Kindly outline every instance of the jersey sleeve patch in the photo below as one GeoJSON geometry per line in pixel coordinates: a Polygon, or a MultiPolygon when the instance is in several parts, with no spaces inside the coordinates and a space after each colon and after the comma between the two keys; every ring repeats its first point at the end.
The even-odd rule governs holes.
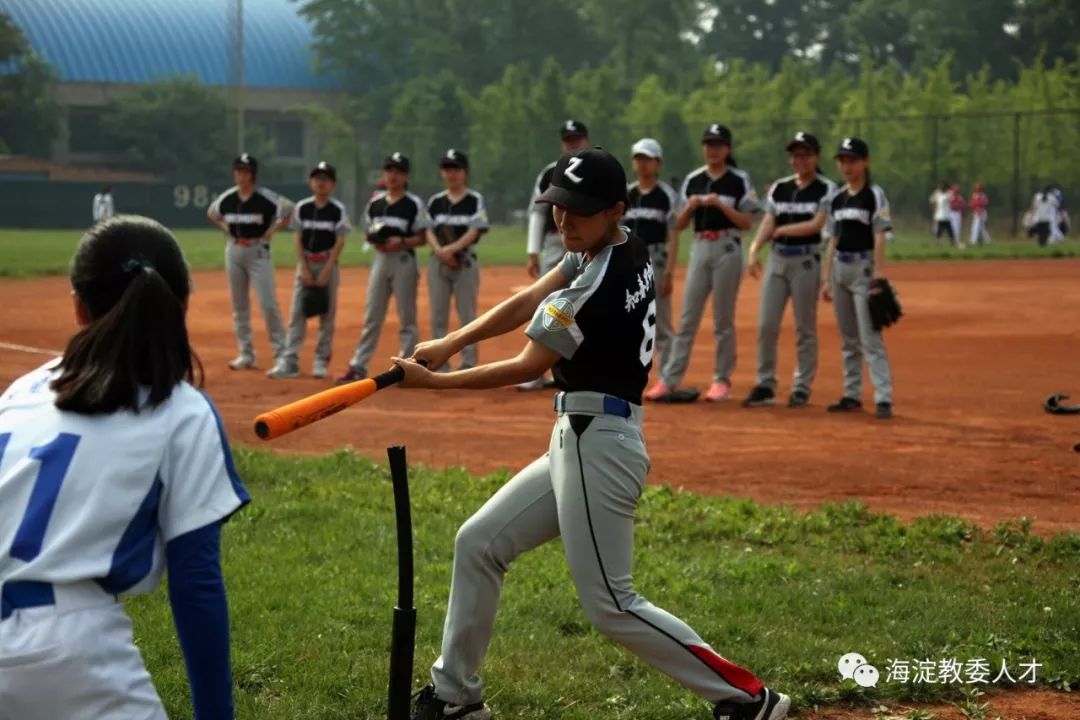
{"type": "Polygon", "coordinates": [[[574,322],[574,308],[572,302],[565,298],[557,298],[550,301],[543,306],[542,326],[549,331],[554,331],[565,330],[572,326],[574,322]]]}

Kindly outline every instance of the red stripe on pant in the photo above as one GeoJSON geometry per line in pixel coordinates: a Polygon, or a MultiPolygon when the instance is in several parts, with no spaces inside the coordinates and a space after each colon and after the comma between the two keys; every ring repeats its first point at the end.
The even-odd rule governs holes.
{"type": "Polygon", "coordinates": [[[725,659],[706,647],[691,645],[686,647],[696,656],[716,672],[727,682],[734,687],[747,693],[752,697],[756,697],[764,687],[761,681],[748,670],[725,659]]]}

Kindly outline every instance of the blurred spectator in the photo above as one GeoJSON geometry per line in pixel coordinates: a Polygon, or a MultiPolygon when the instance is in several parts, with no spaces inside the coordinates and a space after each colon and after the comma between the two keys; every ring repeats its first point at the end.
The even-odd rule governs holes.
{"type": "Polygon", "coordinates": [[[95,223],[108,218],[113,217],[115,213],[113,199],[111,193],[111,187],[105,186],[100,193],[98,193],[93,197],[92,208],[93,220],[95,223]]]}
{"type": "Polygon", "coordinates": [[[973,246],[985,244],[989,244],[991,240],[987,227],[988,211],[988,198],[984,191],[983,183],[976,183],[968,204],[971,210],[971,221],[970,244],[973,246]]]}

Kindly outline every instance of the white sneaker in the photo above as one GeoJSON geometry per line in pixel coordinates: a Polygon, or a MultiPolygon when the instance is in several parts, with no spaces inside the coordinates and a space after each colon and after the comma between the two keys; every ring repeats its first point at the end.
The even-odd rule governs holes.
{"type": "Polygon", "coordinates": [[[253,356],[241,355],[229,362],[230,369],[235,370],[244,370],[256,368],[255,358],[253,356]]]}
{"type": "Polygon", "coordinates": [[[295,378],[300,376],[299,370],[295,367],[291,367],[280,360],[273,368],[266,373],[268,378],[275,379],[295,378]]]}
{"type": "Polygon", "coordinates": [[[518,384],[516,387],[518,391],[532,391],[543,390],[547,386],[547,382],[545,378],[541,377],[534,380],[518,384]]]}
{"type": "Polygon", "coordinates": [[[328,363],[325,361],[317,360],[314,362],[312,374],[314,378],[321,379],[325,378],[328,373],[328,363]]]}

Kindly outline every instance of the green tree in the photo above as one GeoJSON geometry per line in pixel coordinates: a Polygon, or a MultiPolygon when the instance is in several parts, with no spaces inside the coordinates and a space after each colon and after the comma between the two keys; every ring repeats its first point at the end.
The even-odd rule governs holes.
{"type": "Polygon", "coordinates": [[[0,151],[41,156],[48,156],[50,145],[58,130],[61,110],[52,98],[56,79],[54,71],[45,61],[32,51],[23,33],[6,14],[0,14],[0,151]]]}
{"type": "MultiPolygon", "coordinates": [[[[110,101],[102,116],[102,127],[111,148],[122,156],[122,164],[132,168],[157,173],[173,178],[206,178],[220,175],[229,151],[226,129],[228,124],[226,101],[221,91],[201,85],[194,77],[179,77],[150,83],[110,101]]],[[[272,148],[247,147],[249,151],[259,154],[272,148]]]]}

